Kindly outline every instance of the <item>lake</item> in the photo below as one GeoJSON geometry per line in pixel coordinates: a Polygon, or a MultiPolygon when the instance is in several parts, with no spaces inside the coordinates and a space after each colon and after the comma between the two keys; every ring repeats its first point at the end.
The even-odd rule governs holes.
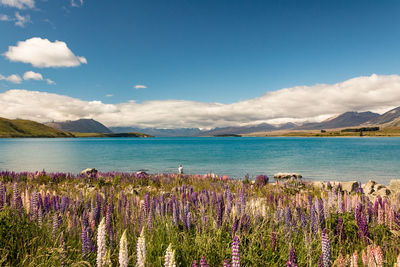
{"type": "Polygon", "coordinates": [[[101,171],[118,171],[135,172],[141,170],[151,173],[176,172],[179,164],[183,165],[185,173],[202,174],[212,172],[222,175],[228,175],[234,178],[243,178],[247,173],[251,178],[263,173],[271,177],[278,172],[299,172],[305,179],[320,180],[357,180],[363,182],[373,179],[382,183],[387,183],[394,178],[400,178],[400,138],[312,138],[290,137],[267,137],[263,138],[247,137],[231,137],[221,138],[211,137],[209,138],[64,138],[51,139],[44,138],[36,139],[32,138],[20,139],[0,139],[0,170],[25,171],[35,171],[44,169],[50,172],[57,171],[77,173],[86,168],[93,167],[101,171]]]}

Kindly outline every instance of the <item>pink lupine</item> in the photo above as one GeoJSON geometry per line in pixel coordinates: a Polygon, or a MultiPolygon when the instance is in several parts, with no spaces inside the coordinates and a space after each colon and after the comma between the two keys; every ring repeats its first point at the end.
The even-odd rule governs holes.
{"type": "Polygon", "coordinates": [[[358,254],[357,249],[353,254],[351,258],[350,267],[358,267],[358,254]]]}
{"type": "Polygon", "coordinates": [[[380,247],[381,246],[375,246],[375,249],[374,247],[373,252],[376,264],[377,264],[377,267],[382,267],[383,265],[383,256],[382,251],[380,247]]]}

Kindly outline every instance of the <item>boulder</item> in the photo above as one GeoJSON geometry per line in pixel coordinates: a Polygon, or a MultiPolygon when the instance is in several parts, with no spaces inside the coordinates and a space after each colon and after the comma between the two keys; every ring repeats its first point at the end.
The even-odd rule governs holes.
{"type": "Polygon", "coordinates": [[[292,178],[297,179],[301,179],[302,177],[302,175],[297,173],[277,173],[275,174],[274,175],[274,179],[279,179],[277,180],[284,179],[288,179],[292,178]]]}
{"type": "Polygon", "coordinates": [[[400,191],[400,179],[395,179],[390,181],[389,189],[394,192],[399,193],[400,191]]]}
{"type": "Polygon", "coordinates": [[[357,192],[357,191],[359,187],[359,183],[356,181],[351,181],[347,182],[342,182],[340,183],[343,191],[346,191],[350,193],[353,192],[357,192]]]}
{"type": "Polygon", "coordinates": [[[379,196],[377,195],[384,197],[384,196],[388,196],[392,193],[391,192],[388,188],[384,187],[380,187],[380,189],[378,189],[378,190],[374,192],[374,196],[375,195],[379,196]]]}
{"type": "Polygon", "coordinates": [[[370,179],[367,183],[362,186],[364,193],[368,195],[373,193],[375,191],[374,187],[376,183],[375,181],[371,180],[370,179]]]}
{"type": "Polygon", "coordinates": [[[81,175],[82,174],[86,175],[97,174],[98,171],[94,168],[88,168],[86,169],[81,171],[81,175]]]}

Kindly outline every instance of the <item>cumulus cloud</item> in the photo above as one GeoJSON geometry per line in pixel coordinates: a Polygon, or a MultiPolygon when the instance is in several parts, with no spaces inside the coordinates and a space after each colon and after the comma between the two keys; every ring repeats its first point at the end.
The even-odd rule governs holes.
{"type": "Polygon", "coordinates": [[[15,14],[15,25],[21,27],[25,27],[25,24],[30,23],[31,23],[30,15],[24,15],[26,16],[19,14],[21,13],[17,12],[15,14]]]}
{"type": "Polygon", "coordinates": [[[18,84],[22,82],[22,80],[20,76],[16,74],[9,75],[8,77],[4,76],[0,74],[0,80],[4,80],[9,82],[16,83],[18,84]]]}
{"type": "Polygon", "coordinates": [[[135,85],[134,88],[138,90],[140,89],[144,89],[148,87],[144,85],[135,85]]]}
{"type": "Polygon", "coordinates": [[[42,68],[47,67],[71,67],[78,66],[82,64],[87,64],[86,58],[74,55],[74,53],[70,50],[65,42],[55,40],[57,41],[52,42],[47,39],[43,39],[38,37],[33,37],[35,38],[28,39],[24,41],[20,41],[16,46],[9,46],[8,51],[4,53],[5,57],[14,62],[18,62],[29,63],[36,67],[42,68]]]}
{"type": "Polygon", "coordinates": [[[25,80],[31,80],[29,79],[38,80],[43,80],[43,78],[42,74],[31,71],[29,71],[24,73],[23,78],[25,80]]]}
{"type": "Polygon", "coordinates": [[[33,0],[0,0],[0,3],[3,5],[20,9],[26,9],[30,8],[30,9],[35,7],[35,1],[33,0]]]}
{"type": "Polygon", "coordinates": [[[317,121],[348,111],[368,111],[383,112],[400,105],[400,75],[394,75],[384,76],[372,75],[371,76],[359,77],[335,84],[319,84],[311,86],[299,86],[266,93],[260,97],[230,104],[208,103],[180,100],[147,101],[142,103],[131,101],[115,104],[106,104],[100,101],[86,101],[66,96],[50,93],[22,90],[10,90],[0,94],[0,117],[33,119],[42,122],[54,120],[73,120],[81,118],[93,118],[109,126],[128,126],[170,128],[193,127],[208,128],[228,126],[236,126],[266,122],[311,121],[317,121]]]}

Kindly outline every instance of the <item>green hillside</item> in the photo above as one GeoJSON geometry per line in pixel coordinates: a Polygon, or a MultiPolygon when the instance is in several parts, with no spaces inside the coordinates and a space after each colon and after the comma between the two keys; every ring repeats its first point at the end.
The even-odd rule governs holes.
{"type": "Polygon", "coordinates": [[[74,137],[73,134],[55,129],[40,123],[28,120],[17,119],[13,120],[2,118],[0,116],[0,138],[21,137],[74,137]]]}

